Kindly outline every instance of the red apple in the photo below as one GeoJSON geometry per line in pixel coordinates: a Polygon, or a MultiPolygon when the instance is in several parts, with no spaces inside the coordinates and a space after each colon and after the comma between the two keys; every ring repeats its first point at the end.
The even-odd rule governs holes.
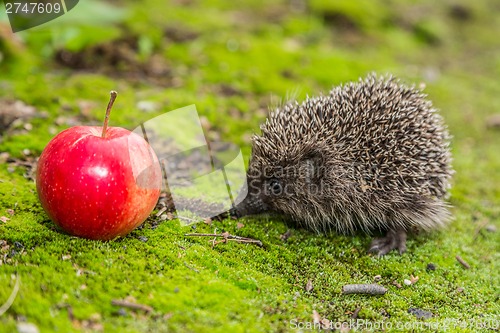
{"type": "Polygon", "coordinates": [[[116,93],[112,92],[103,127],[89,126],[76,126],[62,132],[52,139],[41,154],[38,164],[36,182],[37,190],[42,206],[52,220],[65,231],[72,235],[92,239],[107,240],[126,235],[144,221],[154,208],[159,197],[161,184],[161,171],[157,156],[145,139],[123,128],[115,127],[107,127],[107,121],[116,93]]]}

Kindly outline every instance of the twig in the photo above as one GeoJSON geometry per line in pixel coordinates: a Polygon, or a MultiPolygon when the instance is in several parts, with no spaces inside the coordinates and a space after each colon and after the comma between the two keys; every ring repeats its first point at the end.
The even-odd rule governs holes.
{"type": "Polygon", "coordinates": [[[157,212],[156,217],[158,217],[162,215],[167,209],[167,207],[164,207],[157,212]]]}
{"type": "Polygon", "coordinates": [[[386,293],[387,289],[384,287],[378,284],[352,284],[348,285],[344,285],[342,288],[342,293],[345,294],[363,294],[378,295],[382,295],[386,293]]]}
{"type": "Polygon", "coordinates": [[[185,267],[186,267],[192,270],[197,273],[199,273],[199,270],[198,270],[193,267],[192,267],[185,262],[184,263],[185,267]]]}
{"type": "Polygon", "coordinates": [[[218,242],[215,242],[215,238],[213,241],[214,245],[222,242],[223,243],[227,242],[227,241],[231,240],[242,243],[248,243],[255,244],[261,247],[263,246],[262,242],[260,240],[244,237],[229,234],[228,232],[225,232],[220,234],[212,233],[191,233],[185,234],[185,236],[192,237],[206,237],[223,238],[223,240],[218,242]]]}
{"type": "Polygon", "coordinates": [[[112,305],[114,305],[132,309],[135,310],[141,310],[147,313],[149,313],[153,312],[153,308],[147,305],[129,302],[124,300],[112,300],[112,305]]]}
{"type": "Polygon", "coordinates": [[[11,294],[7,300],[0,308],[0,316],[2,316],[12,305],[16,297],[19,290],[19,280],[20,280],[19,276],[16,276],[16,281],[12,291],[11,294]]]}
{"type": "Polygon", "coordinates": [[[75,320],[75,319],[73,311],[72,306],[68,304],[66,307],[67,309],[68,317],[71,321],[75,320]]]}
{"type": "Polygon", "coordinates": [[[456,259],[465,269],[470,269],[470,265],[462,258],[458,255],[457,254],[456,259]]]}

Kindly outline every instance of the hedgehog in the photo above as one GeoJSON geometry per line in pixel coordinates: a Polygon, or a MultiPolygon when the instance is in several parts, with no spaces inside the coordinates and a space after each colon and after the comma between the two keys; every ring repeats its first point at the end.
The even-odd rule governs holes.
{"type": "Polygon", "coordinates": [[[271,111],[261,128],[261,134],[252,136],[252,149],[247,174],[247,191],[241,193],[230,212],[235,217],[267,213],[279,214],[306,228],[319,232],[333,231],[342,234],[350,234],[360,231],[370,234],[381,234],[381,238],[374,238],[367,250],[382,256],[396,249],[401,254],[406,251],[406,238],[408,233],[438,229],[450,220],[449,205],[446,200],[452,174],[449,133],[442,118],[424,93],[414,86],[407,86],[395,77],[370,74],[366,78],[333,88],[327,95],[309,97],[303,102],[289,101],[271,111]]]}

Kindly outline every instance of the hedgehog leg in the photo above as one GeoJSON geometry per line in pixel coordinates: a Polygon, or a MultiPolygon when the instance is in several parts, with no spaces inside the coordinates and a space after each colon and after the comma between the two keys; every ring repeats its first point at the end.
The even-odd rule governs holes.
{"type": "Polygon", "coordinates": [[[368,251],[369,252],[377,253],[380,257],[388,253],[394,249],[398,249],[399,253],[402,254],[406,251],[406,231],[402,229],[398,229],[396,230],[388,230],[388,231],[385,237],[379,238],[373,240],[368,251]]]}

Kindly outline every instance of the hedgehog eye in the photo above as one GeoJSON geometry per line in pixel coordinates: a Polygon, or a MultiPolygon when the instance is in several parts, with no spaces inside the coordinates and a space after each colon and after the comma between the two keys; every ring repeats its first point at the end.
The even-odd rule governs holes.
{"type": "Polygon", "coordinates": [[[278,179],[274,178],[269,181],[269,188],[270,192],[274,195],[280,195],[282,192],[282,187],[278,179]]]}

